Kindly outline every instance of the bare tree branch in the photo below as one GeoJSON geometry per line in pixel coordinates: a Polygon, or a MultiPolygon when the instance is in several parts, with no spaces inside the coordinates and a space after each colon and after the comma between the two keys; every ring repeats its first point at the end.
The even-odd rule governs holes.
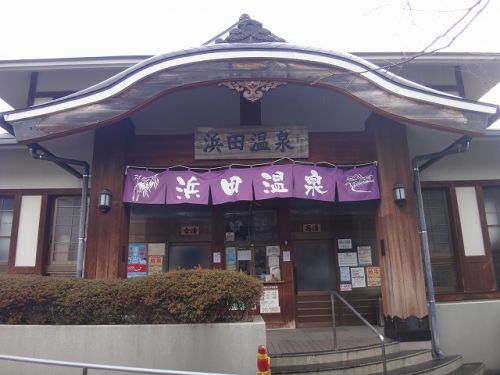
{"type": "MultiPolygon", "coordinates": [[[[397,67],[401,69],[403,65],[408,63],[422,56],[431,55],[446,48],[450,47],[459,36],[464,33],[471,24],[485,9],[491,0],[476,0],[476,2],[469,7],[465,9],[465,13],[445,31],[440,35],[438,36],[422,50],[405,58],[400,61],[381,66],[377,68],[364,70],[364,71],[354,73],[356,74],[361,74],[374,71],[380,71],[384,70],[388,71],[392,68],[397,67]],[[445,38],[449,34],[477,8],[481,6],[481,8],[454,34],[446,45],[428,50],[441,39],[445,38]]],[[[332,73],[332,75],[353,74],[352,72],[340,73],[332,73]]],[[[411,9],[411,5],[409,0],[406,0],[406,6],[411,9]]],[[[314,84],[328,77],[322,77],[311,84],[314,84]]]]}

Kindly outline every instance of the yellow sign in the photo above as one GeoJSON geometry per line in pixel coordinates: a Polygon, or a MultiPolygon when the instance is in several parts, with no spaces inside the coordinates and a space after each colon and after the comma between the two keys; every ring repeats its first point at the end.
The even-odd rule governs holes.
{"type": "Polygon", "coordinates": [[[367,279],[367,283],[369,287],[376,287],[381,286],[381,278],[380,267],[366,267],[367,279]]]}
{"type": "Polygon", "coordinates": [[[159,255],[148,256],[148,274],[152,274],[161,273],[163,270],[163,256],[159,255]]]}

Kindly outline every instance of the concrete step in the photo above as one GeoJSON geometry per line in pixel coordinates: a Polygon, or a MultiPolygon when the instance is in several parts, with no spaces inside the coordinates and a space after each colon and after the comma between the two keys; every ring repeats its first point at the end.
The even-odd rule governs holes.
{"type": "Polygon", "coordinates": [[[483,375],[485,372],[485,367],[484,363],[466,363],[462,365],[462,366],[455,370],[450,373],[449,375],[483,375]]]}
{"type": "MultiPolygon", "coordinates": [[[[387,375],[415,375],[419,374],[434,375],[445,375],[449,374],[458,375],[469,375],[476,374],[473,372],[469,374],[463,364],[461,356],[447,356],[441,359],[433,359],[413,365],[391,370],[387,372],[387,375]],[[464,372],[457,372],[462,371],[464,372]]],[[[382,371],[370,375],[383,375],[382,371]]]]}
{"type": "MultiPolygon", "coordinates": [[[[287,366],[276,366],[271,359],[271,373],[275,375],[280,374],[305,374],[314,373],[342,375],[365,375],[383,371],[383,360],[380,354],[379,355],[352,360],[332,361],[334,362],[311,364],[299,364],[287,366]]],[[[416,350],[398,351],[386,354],[387,362],[387,369],[392,370],[415,365],[423,362],[432,361],[431,351],[427,349],[422,350],[416,350]]]]}
{"type": "MultiPolygon", "coordinates": [[[[321,351],[302,353],[297,353],[275,354],[271,355],[271,362],[273,366],[293,366],[303,364],[310,364],[329,363],[333,362],[355,360],[369,357],[373,357],[381,354],[381,349],[380,344],[376,344],[370,345],[334,350],[321,351]]],[[[386,354],[393,353],[400,350],[400,343],[394,341],[386,343],[386,354]]],[[[408,350],[413,349],[429,349],[427,348],[408,348],[408,350]]]]}

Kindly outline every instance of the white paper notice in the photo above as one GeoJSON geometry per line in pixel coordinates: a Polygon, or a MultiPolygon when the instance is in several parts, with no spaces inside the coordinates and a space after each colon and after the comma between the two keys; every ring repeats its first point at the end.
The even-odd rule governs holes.
{"type": "Polygon", "coordinates": [[[358,246],[357,249],[358,257],[358,261],[359,265],[372,265],[371,246],[358,246]]]}
{"type": "Polygon", "coordinates": [[[291,260],[291,255],[290,251],[283,251],[283,261],[286,262],[290,262],[291,260]]]}
{"type": "Polygon", "coordinates": [[[269,256],[279,256],[280,254],[280,247],[278,246],[266,246],[266,255],[269,256]]]}
{"type": "Polygon", "coordinates": [[[352,285],[350,284],[340,284],[340,291],[352,291],[352,285]]]}
{"type": "Polygon", "coordinates": [[[366,281],[364,269],[363,267],[354,267],[356,268],[351,268],[351,275],[352,287],[355,288],[361,288],[366,287],[366,281]]]}
{"type": "Polygon", "coordinates": [[[270,286],[268,287],[264,287],[262,295],[260,299],[260,313],[280,313],[279,299],[278,286],[270,286]]]}
{"type": "Polygon", "coordinates": [[[357,253],[355,252],[349,252],[347,253],[338,253],[338,262],[340,267],[354,267],[358,266],[357,257],[357,253]]]}
{"type": "Polygon", "coordinates": [[[214,252],[213,255],[213,263],[221,263],[221,252],[214,252]]]}
{"type": "Polygon", "coordinates": [[[239,261],[247,260],[251,260],[252,259],[251,254],[251,250],[238,250],[238,254],[237,256],[239,261]]]}
{"type": "Polygon", "coordinates": [[[340,276],[341,282],[350,282],[351,280],[350,272],[350,268],[348,267],[340,267],[340,276]]]}
{"type": "Polygon", "coordinates": [[[338,239],[338,249],[343,250],[348,249],[352,249],[352,239],[338,239]]]}
{"type": "Polygon", "coordinates": [[[268,260],[269,267],[279,267],[279,256],[270,256],[269,255],[268,260]]]}

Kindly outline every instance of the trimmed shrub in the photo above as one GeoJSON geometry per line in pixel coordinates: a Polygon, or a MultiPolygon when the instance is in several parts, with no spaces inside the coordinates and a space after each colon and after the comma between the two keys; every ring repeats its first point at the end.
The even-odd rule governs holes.
{"type": "Polygon", "coordinates": [[[141,278],[130,279],[100,280],[64,279],[39,276],[0,276],[0,324],[139,324],[224,322],[244,320],[252,316],[262,290],[261,284],[254,278],[241,273],[227,271],[194,269],[174,271],[141,278]]]}

